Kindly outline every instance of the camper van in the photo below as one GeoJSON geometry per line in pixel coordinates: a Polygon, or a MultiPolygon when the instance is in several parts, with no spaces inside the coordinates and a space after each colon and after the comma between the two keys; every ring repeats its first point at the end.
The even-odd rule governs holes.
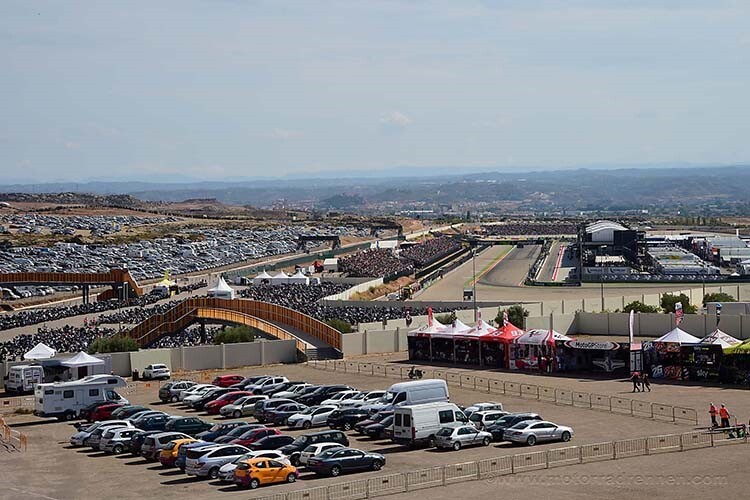
{"type": "Polygon", "coordinates": [[[5,384],[5,388],[6,392],[25,393],[32,393],[36,384],[44,382],[44,371],[42,366],[36,365],[17,365],[9,368],[8,379],[5,384]]]}
{"type": "Polygon", "coordinates": [[[447,402],[433,402],[395,408],[394,413],[393,441],[400,444],[413,445],[426,443],[433,447],[436,433],[443,427],[456,427],[465,425],[469,422],[466,416],[455,404],[447,402]]]}
{"type": "Polygon", "coordinates": [[[122,377],[112,375],[92,375],[76,381],[39,384],[35,387],[35,406],[34,415],[41,417],[56,417],[61,420],[72,420],[78,417],[80,410],[94,402],[105,400],[125,404],[130,404],[127,400],[118,394],[114,389],[128,386],[126,382],[122,377]]]}
{"type": "Polygon", "coordinates": [[[449,396],[447,384],[444,380],[436,379],[425,379],[394,384],[387,391],[378,404],[366,406],[371,413],[384,410],[390,410],[396,407],[434,402],[445,402],[449,401],[449,396]]]}

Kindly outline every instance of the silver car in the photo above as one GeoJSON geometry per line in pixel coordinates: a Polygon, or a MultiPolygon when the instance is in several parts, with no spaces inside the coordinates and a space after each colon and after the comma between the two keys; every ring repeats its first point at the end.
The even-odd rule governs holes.
{"type": "Polygon", "coordinates": [[[100,449],[107,453],[120,454],[129,449],[131,440],[133,435],[138,432],[141,432],[140,429],[129,427],[119,427],[105,433],[100,444],[100,449]]]}
{"type": "Polygon", "coordinates": [[[232,403],[224,406],[220,409],[220,414],[225,417],[230,418],[228,417],[240,418],[244,416],[253,416],[255,403],[270,398],[265,395],[251,395],[249,396],[244,396],[239,398],[232,403]]]}
{"type": "Polygon", "coordinates": [[[537,442],[554,441],[559,440],[565,442],[569,441],[572,437],[574,433],[572,428],[565,426],[561,426],[548,421],[525,421],[520,422],[504,432],[504,438],[509,441],[516,443],[524,443],[530,446],[534,446],[537,442]]]}
{"type": "Polygon", "coordinates": [[[220,445],[204,447],[188,450],[186,456],[186,463],[185,472],[189,475],[218,479],[221,467],[231,462],[250,451],[246,447],[238,445],[228,444],[226,445],[220,445]]]}
{"type": "Polygon", "coordinates": [[[166,447],[170,441],[178,439],[186,439],[191,437],[183,433],[171,431],[167,431],[165,432],[152,435],[145,438],[142,445],[140,455],[150,462],[158,459],[158,456],[162,449],[166,447]]]}
{"type": "Polygon", "coordinates": [[[482,445],[487,446],[492,442],[492,437],[491,433],[484,431],[478,429],[472,425],[463,425],[459,427],[445,427],[440,429],[435,436],[435,444],[438,448],[458,450],[465,446],[476,445],[482,445]]]}

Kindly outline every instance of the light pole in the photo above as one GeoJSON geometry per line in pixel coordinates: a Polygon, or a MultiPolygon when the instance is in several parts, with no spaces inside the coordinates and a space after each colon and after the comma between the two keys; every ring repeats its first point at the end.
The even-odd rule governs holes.
{"type": "Polygon", "coordinates": [[[474,319],[475,324],[477,320],[476,297],[476,276],[475,263],[476,245],[472,249],[472,260],[473,288],[472,293],[473,301],[474,319]]]}

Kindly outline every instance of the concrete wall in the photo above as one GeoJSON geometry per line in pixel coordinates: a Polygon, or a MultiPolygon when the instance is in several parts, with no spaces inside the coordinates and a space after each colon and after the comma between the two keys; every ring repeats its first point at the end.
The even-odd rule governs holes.
{"type": "Polygon", "coordinates": [[[148,365],[158,363],[166,364],[170,369],[174,369],[172,365],[171,349],[165,349],[151,349],[135,351],[130,353],[130,361],[131,369],[141,371],[148,365]]]}
{"type": "Polygon", "coordinates": [[[369,330],[365,332],[356,332],[343,335],[342,343],[342,351],[345,357],[366,354],[399,352],[408,350],[407,334],[407,330],[403,328],[397,328],[390,330],[369,330]]]}
{"type": "Polygon", "coordinates": [[[182,369],[189,371],[196,370],[219,368],[223,366],[222,346],[215,346],[205,346],[185,347],[182,354],[183,364],[182,369]]]}
{"type": "Polygon", "coordinates": [[[129,376],[132,374],[131,363],[131,357],[129,352],[120,352],[118,353],[111,353],[112,367],[112,372],[117,375],[124,376],[129,376]]]}
{"type": "MultiPolygon", "coordinates": [[[[552,325],[554,330],[564,334],[573,334],[578,332],[577,321],[577,315],[574,313],[570,314],[552,314],[552,325]]],[[[548,315],[535,317],[530,316],[526,318],[526,329],[548,329],[550,325],[550,316],[548,315]]]]}
{"type": "Polygon", "coordinates": [[[297,357],[296,342],[293,340],[274,340],[276,341],[262,342],[263,350],[262,360],[263,358],[263,364],[290,363],[293,363],[297,361],[297,357]]]}
{"type": "Polygon", "coordinates": [[[223,361],[222,368],[229,368],[253,365],[262,365],[262,352],[265,341],[258,341],[258,342],[235,344],[225,344],[221,346],[222,348],[223,361]]]}

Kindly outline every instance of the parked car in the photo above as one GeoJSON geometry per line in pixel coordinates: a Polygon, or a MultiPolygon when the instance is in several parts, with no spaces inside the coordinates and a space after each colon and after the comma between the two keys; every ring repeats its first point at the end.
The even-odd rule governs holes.
{"type": "Polygon", "coordinates": [[[110,404],[113,402],[109,400],[102,400],[94,402],[79,410],[79,417],[84,420],[90,421],[89,416],[94,410],[100,406],[110,404]]]}
{"type": "Polygon", "coordinates": [[[134,420],[134,425],[139,428],[145,431],[152,430],[157,430],[164,431],[166,424],[171,417],[169,415],[161,413],[163,414],[147,414],[143,417],[134,420]]]}
{"type": "Polygon", "coordinates": [[[349,447],[349,440],[345,434],[338,430],[327,430],[317,432],[304,434],[299,436],[291,443],[279,449],[283,454],[288,455],[293,465],[298,465],[301,452],[311,445],[324,442],[329,443],[333,442],[342,444],[349,447]]]}
{"type": "Polygon", "coordinates": [[[298,428],[309,429],[313,427],[326,425],[328,416],[338,408],[334,405],[311,406],[302,411],[292,415],[287,418],[287,426],[290,428],[298,428]]]}
{"type": "Polygon", "coordinates": [[[196,417],[173,417],[165,423],[165,431],[170,431],[181,432],[190,436],[194,436],[211,428],[213,424],[204,421],[196,417]]]}
{"type": "Polygon", "coordinates": [[[485,430],[496,421],[502,417],[508,415],[509,412],[498,410],[484,410],[482,411],[474,411],[469,419],[470,423],[480,430],[485,430]]]}
{"type": "Polygon", "coordinates": [[[327,425],[332,429],[341,429],[347,431],[351,430],[356,424],[368,418],[369,416],[369,412],[361,408],[355,407],[353,408],[337,409],[330,413],[327,418],[327,425]]]}
{"type": "Polygon", "coordinates": [[[119,403],[112,403],[110,404],[100,405],[93,410],[88,416],[88,420],[93,422],[95,421],[106,420],[111,418],[114,411],[126,405],[119,403]]]}
{"type": "Polygon", "coordinates": [[[230,442],[230,444],[234,444],[241,445],[246,447],[259,440],[271,435],[278,435],[282,434],[276,429],[270,428],[257,428],[248,431],[242,435],[230,442]]]}
{"type": "Polygon", "coordinates": [[[503,404],[496,402],[478,402],[480,403],[475,403],[465,408],[463,411],[467,418],[470,418],[473,413],[479,411],[499,410],[503,410],[503,404]]]}
{"type": "Polygon", "coordinates": [[[222,466],[232,461],[250,451],[246,447],[229,443],[228,445],[216,445],[188,450],[186,456],[186,461],[185,472],[189,475],[217,479],[219,475],[219,471],[222,466]]]}
{"type": "Polygon", "coordinates": [[[336,448],[345,448],[344,444],[338,443],[333,442],[331,443],[319,443],[313,444],[309,446],[302,451],[299,456],[299,465],[306,465],[309,459],[319,455],[325,451],[336,448]]]}
{"type": "Polygon", "coordinates": [[[217,387],[211,384],[210,384],[197,384],[179,392],[179,401],[180,401],[186,404],[185,401],[186,398],[193,396],[210,388],[217,387]]]}
{"type": "Polygon", "coordinates": [[[229,404],[231,404],[239,398],[251,395],[251,393],[244,391],[230,391],[232,392],[228,392],[209,402],[204,405],[204,410],[210,415],[215,415],[220,413],[221,408],[229,404]]]}
{"type": "Polygon", "coordinates": [[[519,423],[504,432],[505,439],[515,443],[523,443],[532,446],[539,442],[558,441],[568,442],[572,437],[574,433],[572,428],[565,426],[558,425],[548,421],[530,421],[526,420],[519,423]]]}
{"type": "Polygon", "coordinates": [[[295,400],[297,396],[301,395],[303,391],[311,387],[313,387],[312,384],[306,383],[297,383],[299,384],[294,384],[282,391],[276,392],[273,397],[282,398],[287,398],[295,400]]]}
{"type": "Polygon", "coordinates": [[[531,420],[540,421],[542,420],[541,416],[535,413],[513,413],[497,419],[493,424],[489,426],[486,430],[492,434],[494,441],[505,441],[504,431],[520,422],[531,420]]]}
{"type": "Polygon", "coordinates": [[[305,382],[295,381],[287,381],[276,384],[272,384],[266,385],[262,388],[261,393],[267,395],[271,396],[283,391],[285,391],[290,388],[297,385],[303,384],[305,382]]]}
{"type": "Polygon", "coordinates": [[[283,404],[293,403],[293,401],[289,399],[277,398],[272,398],[264,400],[257,401],[253,409],[253,414],[256,420],[261,423],[265,423],[267,420],[266,416],[268,412],[283,404]]]}
{"type": "Polygon", "coordinates": [[[206,404],[217,399],[221,396],[231,391],[231,389],[225,388],[216,388],[208,391],[199,398],[194,401],[190,403],[190,407],[197,410],[202,410],[206,404]]]}
{"type": "Polygon", "coordinates": [[[312,471],[318,475],[323,475],[336,477],[343,473],[370,470],[376,471],[382,468],[386,460],[384,455],[378,453],[374,453],[348,448],[338,449],[334,448],[326,451],[315,457],[308,459],[306,466],[308,470],[312,471]]]}
{"type": "Polygon", "coordinates": [[[346,408],[359,407],[380,402],[387,391],[376,390],[378,391],[363,392],[353,397],[342,400],[338,403],[340,408],[346,408]]]}
{"type": "Polygon", "coordinates": [[[341,401],[354,397],[358,396],[362,392],[354,390],[346,390],[335,393],[328,398],[324,400],[319,404],[324,405],[333,405],[338,406],[341,401]]]}
{"type": "Polygon", "coordinates": [[[265,395],[253,395],[251,396],[245,396],[238,399],[231,403],[220,408],[220,415],[227,417],[240,418],[244,416],[254,416],[254,409],[256,402],[269,399],[269,396],[265,395]]]}
{"type": "Polygon", "coordinates": [[[140,430],[132,427],[116,427],[108,430],[103,435],[99,447],[101,451],[113,454],[121,454],[130,448],[131,439],[135,433],[140,432],[140,430]]]}
{"type": "Polygon", "coordinates": [[[377,423],[388,417],[393,415],[393,411],[382,411],[373,415],[369,418],[361,421],[354,425],[354,429],[357,433],[361,434],[365,434],[365,428],[370,425],[377,423]]]}
{"type": "Polygon", "coordinates": [[[84,440],[90,436],[95,430],[101,427],[105,428],[114,426],[119,427],[125,426],[134,427],[128,420],[110,420],[108,421],[100,421],[80,428],[71,437],[69,441],[72,446],[84,446],[84,440]]]}
{"type": "Polygon", "coordinates": [[[286,425],[288,417],[307,409],[307,407],[299,403],[288,403],[279,406],[276,408],[266,413],[268,422],[274,425],[286,425]]]}
{"type": "Polygon", "coordinates": [[[435,443],[436,447],[446,449],[452,449],[457,451],[466,446],[482,444],[480,445],[488,446],[492,441],[492,436],[490,432],[483,431],[472,425],[465,425],[458,427],[445,427],[439,430],[435,436],[435,443]]]}
{"type": "Polygon", "coordinates": [[[136,456],[140,456],[140,454],[143,443],[147,437],[163,432],[163,430],[152,430],[146,431],[142,430],[139,432],[137,432],[131,436],[130,449],[131,455],[136,456]]]}
{"type": "Polygon", "coordinates": [[[227,422],[217,423],[210,427],[210,428],[195,435],[196,438],[210,442],[219,437],[228,434],[232,430],[247,423],[241,421],[231,421],[227,422]]]}
{"type": "Polygon", "coordinates": [[[158,396],[161,401],[175,403],[179,401],[179,396],[180,392],[196,385],[196,382],[190,381],[172,381],[160,387],[158,392],[158,396]]]}
{"type": "Polygon", "coordinates": [[[153,461],[157,460],[160,453],[170,442],[176,439],[183,439],[191,437],[186,434],[179,432],[166,431],[148,436],[145,438],[141,447],[140,455],[148,461],[153,461]]]}
{"type": "Polygon", "coordinates": [[[176,467],[184,472],[186,466],[187,452],[191,450],[215,445],[218,443],[212,443],[199,441],[192,443],[187,443],[180,445],[175,463],[176,467]]]}
{"type": "Polygon", "coordinates": [[[144,369],[142,375],[145,380],[156,379],[169,379],[171,376],[171,372],[167,365],[163,364],[148,364],[144,369]]]}
{"type": "Polygon", "coordinates": [[[168,443],[161,451],[158,458],[161,464],[166,467],[174,467],[176,463],[179,453],[180,446],[193,443],[204,442],[201,440],[187,437],[187,438],[175,439],[168,443]]]}
{"type": "Polygon", "coordinates": [[[299,474],[295,467],[276,460],[264,458],[254,458],[252,459],[244,460],[238,463],[233,475],[233,481],[239,486],[255,489],[262,485],[284,482],[291,483],[295,482],[299,474]]]}
{"type": "Polygon", "coordinates": [[[96,451],[100,451],[100,444],[102,440],[103,434],[110,429],[129,428],[131,427],[124,425],[117,425],[102,427],[97,428],[86,437],[83,441],[83,445],[91,448],[96,451]]]}
{"type": "Polygon", "coordinates": [[[324,385],[318,387],[315,389],[298,397],[297,401],[308,406],[318,405],[323,401],[332,397],[335,393],[352,390],[354,388],[344,385],[324,385]]]}
{"type": "Polygon", "coordinates": [[[265,428],[265,425],[256,423],[254,424],[243,423],[243,424],[234,428],[227,433],[213,439],[213,442],[222,444],[226,444],[240,437],[240,436],[253,429],[261,428],[265,428]]]}
{"type": "Polygon", "coordinates": [[[248,446],[252,451],[267,450],[278,450],[292,443],[295,439],[294,437],[287,435],[280,434],[278,435],[270,435],[264,438],[260,439],[248,446]]]}
{"type": "Polygon", "coordinates": [[[264,379],[268,377],[268,375],[261,375],[257,376],[252,376],[243,378],[239,381],[233,384],[229,387],[236,390],[244,390],[245,387],[254,383],[259,380],[264,379]]]}
{"type": "Polygon", "coordinates": [[[377,439],[386,437],[386,430],[392,428],[394,421],[394,415],[390,415],[380,421],[367,426],[364,429],[364,434],[374,439],[377,439]]]}
{"type": "Polygon", "coordinates": [[[278,385],[288,381],[287,377],[267,377],[269,378],[262,379],[253,383],[246,385],[244,390],[248,391],[254,394],[264,394],[263,389],[278,385]]]}
{"type": "Polygon", "coordinates": [[[291,464],[287,456],[276,450],[260,450],[258,451],[251,451],[239,457],[233,461],[222,466],[219,471],[219,479],[224,482],[233,482],[234,476],[234,471],[239,463],[242,461],[254,458],[269,458],[290,466],[291,464]]]}
{"type": "Polygon", "coordinates": [[[126,419],[140,412],[149,410],[149,408],[143,406],[137,405],[125,405],[118,408],[112,412],[111,417],[115,419],[126,419]]]}
{"type": "Polygon", "coordinates": [[[228,388],[232,385],[244,381],[244,376],[237,374],[228,374],[226,375],[220,375],[215,378],[212,382],[213,385],[224,388],[228,388]]]}

